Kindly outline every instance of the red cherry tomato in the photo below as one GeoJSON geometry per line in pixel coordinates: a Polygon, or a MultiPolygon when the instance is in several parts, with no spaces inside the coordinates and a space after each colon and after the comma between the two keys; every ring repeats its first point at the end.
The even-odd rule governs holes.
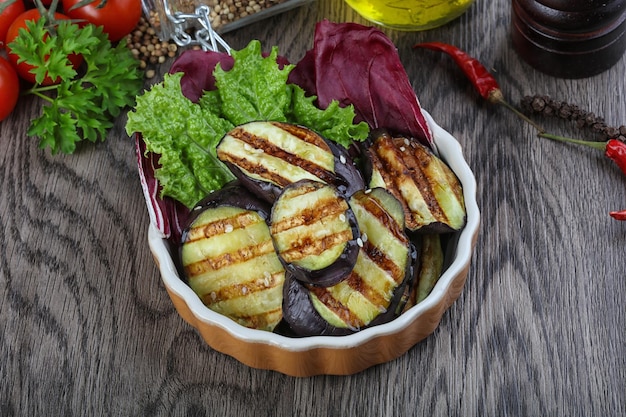
{"type": "Polygon", "coordinates": [[[106,0],[103,6],[99,7],[102,0],[94,0],[93,2],[81,7],[72,8],[83,0],[62,0],[63,9],[65,14],[73,19],[81,19],[98,26],[102,26],[104,32],[108,34],[110,41],[115,42],[120,40],[133,31],[139,22],[142,13],[141,0],[106,0]]]}
{"type": "Polygon", "coordinates": [[[18,100],[19,94],[19,78],[12,65],[4,58],[0,57],[0,120],[4,120],[13,110],[18,100]]]}
{"type": "MultiPolygon", "coordinates": [[[[23,79],[31,83],[36,83],[35,76],[31,71],[34,67],[25,63],[18,63],[19,57],[13,53],[8,45],[17,37],[21,28],[27,29],[26,22],[38,20],[41,16],[37,9],[31,9],[18,16],[10,26],[8,30],[6,39],[7,43],[8,58],[16,69],[19,76],[23,79]]],[[[69,59],[74,69],[77,69],[83,61],[82,55],[69,55],[69,59]]],[[[61,80],[53,80],[48,77],[47,76],[41,84],[44,85],[51,85],[59,82],[61,80]]],[[[56,12],[53,17],[57,20],[70,19],[66,16],[56,12]]]]}
{"type": "MultiPolygon", "coordinates": [[[[15,0],[15,2],[8,6],[6,8],[0,15],[0,47],[4,47],[8,30],[12,22],[21,14],[25,11],[23,0],[15,0]]],[[[0,0],[0,4],[5,3],[11,0],[0,0]]]]}

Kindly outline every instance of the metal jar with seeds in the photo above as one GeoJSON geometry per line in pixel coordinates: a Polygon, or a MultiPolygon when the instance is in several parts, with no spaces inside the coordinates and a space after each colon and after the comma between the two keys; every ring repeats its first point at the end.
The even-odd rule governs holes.
{"type": "Polygon", "coordinates": [[[173,38],[177,25],[187,32],[200,28],[195,20],[187,18],[195,14],[199,6],[207,6],[209,18],[212,28],[218,33],[224,33],[294,8],[314,0],[206,0],[202,1],[190,0],[142,0],[145,15],[151,19],[151,23],[161,40],[167,40],[173,38]]]}

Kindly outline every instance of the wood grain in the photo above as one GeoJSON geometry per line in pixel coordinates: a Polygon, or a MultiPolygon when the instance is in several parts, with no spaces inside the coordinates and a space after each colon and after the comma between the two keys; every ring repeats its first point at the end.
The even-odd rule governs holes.
{"type": "MultiPolygon", "coordinates": [[[[618,416],[626,414],[626,297],[626,224],[609,219],[608,210],[626,208],[626,177],[599,152],[537,139],[532,129],[504,109],[482,101],[451,61],[443,55],[411,48],[416,42],[436,40],[454,44],[477,56],[498,78],[506,97],[515,104],[523,95],[540,93],[583,105],[617,126],[626,123],[626,57],[608,71],[590,79],[568,80],[544,76],[523,63],[511,48],[509,36],[509,1],[477,1],[465,15],[444,27],[421,33],[387,32],[396,45],[418,97],[439,124],[458,138],[477,179],[482,227],[464,293],[444,316],[438,331],[397,360],[348,377],[291,378],[277,373],[247,368],[231,358],[211,350],[175,312],[165,292],[146,243],[148,219],[136,174],[132,143],[124,132],[125,116],[120,117],[105,143],[84,146],[73,156],[52,156],[26,135],[28,122],[39,113],[41,102],[24,97],[11,117],[0,124],[0,416],[102,416],[375,416],[386,415],[505,416],[618,416]]],[[[274,46],[294,62],[311,46],[315,23],[322,19],[366,23],[339,0],[322,0],[224,36],[237,49],[253,38],[274,46]]],[[[550,131],[577,135],[566,123],[544,121],[550,131]]]]}

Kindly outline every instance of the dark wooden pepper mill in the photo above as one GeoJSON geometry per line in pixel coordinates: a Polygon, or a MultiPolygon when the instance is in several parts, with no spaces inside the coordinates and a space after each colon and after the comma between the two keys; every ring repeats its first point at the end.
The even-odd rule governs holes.
{"type": "Polygon", "coordinates": [[[584,78],[600,73],[614,65],[622,56],[626,48],[626,0],[512,0],[511,25],[512,44],[519,55],[535,68],[550,75],[566,78],[584,78]]]}

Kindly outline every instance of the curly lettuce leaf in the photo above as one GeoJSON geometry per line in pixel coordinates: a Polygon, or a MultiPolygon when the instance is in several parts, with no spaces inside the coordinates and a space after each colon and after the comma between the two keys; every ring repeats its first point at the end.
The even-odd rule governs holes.
{"type": "Polygon", "coordinates": [[[292,91],[292,102],[291,111],[288,117],[291,122],[307,126],[314,126],[314,129],[323,136],[347,148],[355,141],[362,141],[368,137],[369,131],[369,126],[363,122],[354,125],[355,113],[352,105],[341,107],[337,101],[331,101],[327,108],[322,110],[315,106],[316,96],[306,96],[305,91],[295,84],[290,84],[292,91]]]}
{"type": "Polygon", "coordinates": [[[142,135],[147,151],[160,155],[159,162],[160,166],[154,173],[161,186],[160,197],[169,196],[190,208],[212,190],[216,190],[234,177],[215,157],[215,147],[222,136],[234,126],[227,120],[218,116],[210,109],[193,103],[182,94],[180,83],[183,73],[165,75],[163,82],[156,84],[137,99],[135,110],[128,113],[126,128],[128,135],[138,132],[142,135]]]}
{"type": "Polygon", "coordinates": [[[272,48],[270,53],[266,58],[262,55],[260,41],[252,41],[246,48],[240,51],[232,51],[234,66],[228,71],[223,71],[219,62],[213,72],[216,81],[216,85],[223,103],[222,110],[223,116],[236,125],[242,124],[250,121],[267,120],[287,122],[285,112],[289,110],[291,99],[287,85],[287,78],[294,65],[286,65],[281,68],[277,63],[278,51],[277,47],[272,48]]]}

